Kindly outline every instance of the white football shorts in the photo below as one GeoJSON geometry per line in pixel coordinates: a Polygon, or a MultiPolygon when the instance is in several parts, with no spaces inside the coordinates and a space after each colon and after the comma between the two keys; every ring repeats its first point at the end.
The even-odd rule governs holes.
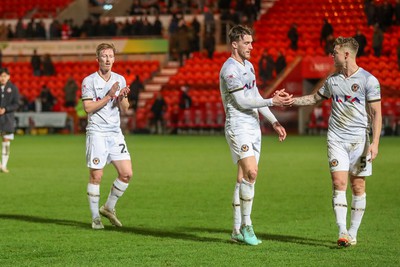
{"type": "Polygon", "coordinates": [[[233,162],[235,165],[241,159],[252,156],[256,156],[255,157],[258,164],[260,156],[261,148],[261,133],[260,129],[254,130],[246,130],[234,131],[230,129],[226,129],[225,134],[226,139],[230,149],[233,162]]]}
{"type": "Polygon", "coordinates": [[[100,169],[104,168],[106,164],[108,164],[113,161],[124,160],[131,160],[130,156],[125,140],[124,136],[121,134],[114,137],[110,137],[91,135],[86,136],[86,159],[88,167],[94,169],[100,169]]]}
{"type": "Polygon", "coordinates": [[[336,141],[328,141],[328,157],[330,169],[331,172],[340,171],[349,171],[349,173],[355,176],[359,176],[363,177],[372,175],[372,163],[368,161],[372,155],[367,155],[367,151],[369,146],[369,141],[367,138],[364,143],[347,143],[336,141]]]}
{"type": "Polygon", "coordinates": [[[3,138],[11,140],[14,140],[14,133],[10,133],[12,134],[5,134],[4,133],[3,138]]]}

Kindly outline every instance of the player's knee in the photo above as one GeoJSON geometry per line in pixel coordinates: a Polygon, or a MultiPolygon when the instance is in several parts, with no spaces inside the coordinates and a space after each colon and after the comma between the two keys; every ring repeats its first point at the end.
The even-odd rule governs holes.
{"type": "Polygon", "coordinates": [[[102,178],[102,174],[96,173],[97,174],[92,174],[90,177],[90,183],[95,184],[100,184],[102,178]]]}
{"type": "Polygon", "coordinates": [[[357,184],[352,184],[352,191],[354,195],[363,195],[361,194],[365,193],[365,186],[363,184],[359,184],[355,183],[357,184]]]}
{"type": "Polygon", "coordinates": [[[258,170],[256,169],[252,169],[250,170],[249,170],[247,174],[248,174],[248,180],[250,183],[254,183],[256,180],[258,174],[258,170]]]}
{"type": "Polygon", "coordinates": [[[130,180],[133,174],[132,175],[132,171],[123,171],[125,172],[121,172],[119,175],[119,178],[122,182],[127,183],[129,183],[130,180]]]}

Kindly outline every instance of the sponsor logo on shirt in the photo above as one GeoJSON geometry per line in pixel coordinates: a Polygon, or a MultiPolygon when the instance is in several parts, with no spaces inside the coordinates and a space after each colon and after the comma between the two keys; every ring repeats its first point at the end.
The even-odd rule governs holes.
{"type": "Polygon", "coordinates": [[[347,95],[341,95],[343,96],[336,95],[332,95],[332,98],[335,102],[340,103],[348,102],[355,103],[353,102],[361,103],[361,101],[356,97],[351,96],[347,95]]]}

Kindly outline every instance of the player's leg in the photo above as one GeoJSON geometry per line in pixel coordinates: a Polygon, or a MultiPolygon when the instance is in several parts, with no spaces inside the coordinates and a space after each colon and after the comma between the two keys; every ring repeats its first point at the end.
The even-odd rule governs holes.
{"type": "Polygon", "coordinates": [[[350,226],[348,231],[350,238],[350,243],[354,246],[357,242],[357,233],[359,228],[365,211],[366,205],[365,181],[365,177],[352,176],[350,177],[352,192],[351,217],[350,226]]]}
{"type": "Polygon", "coordinates": [[[348,172],[341,171],[331,173],[333,189],[333,194],[332,203],[337,225],[339,230],[338,245],[345,247],[349,245],[349,239],[348,235],[346,222],[347,218],[347,205],[346,192],[348,176],[348,172]]]}
{"type": "Polygon", "coordinates": [[[122,223],[119,220],[116,215],[115,207],[118,200],[124,193],[128,187],[129,183],[132,176],[132,166],[130,156],[123,136],[121,135],[116,139],[110,140],[109,145],[110,150],[109,161],[111,161],[118,173],[118,177],[114,181],[111,188],[108,198],[105,204],[100,209],[100,213],[104,216],[108,218],[112,224],[118,227],[122,227],[122,223]]]}
{"type": "Polygon", "coordinates": [[[346,221],[347,219],[347,201],[346,194],[348,179],[348,172],[350,164],[349,156],[347,150],[346,144],[335,142],[328,141],[328,158],[330,167],[332,183],[333,194],[332,203],[336,221],[337,226],[339,231],[337,244],[340,246],[344,246],[345,247],[349,245],[349,240],[346,221]]]}
{"type": "Polygon", "coordinates": [[[241,232],[244,238],[244,242],[251,245],[257,245],[260,243],[255,234],[253,228],[251,217],[252,208],[255,191],[255,183],[257,175],[258,170],[256,156],[249,156],[251,157],[242,158],[239,162],[239,168],[243,174],[243,177],[240,186],[239,192],[241,209],[242,221],[241,232]]]}
{"type": "Polygon", "coordinates": [[[90,169],[90,177],[89,182],[87,186],[87,192],[89,203],[89,207],[91,212],[92,218],[92,228],[95,229],[103,229],[104,227],[101,221],[99,212],[100,190],[100,186],[101,178],[103,174],[103,170],[101,169],[90,169]]]}
{"type": "Polygon", "coordinates": [[[1,171],[5,173],[8,173],[9,171],[7,167],[8,162],[10,153],[10,146],[11,142],[10,142],[13,138],[14,135],[12,134],[6,134],[8,135],[4,135],[2,141],[2,158],[1,171]]]}
{"type": "MultiPolygon", "coordinates": [[[[241,219],[240,200],[239,193],[241,181],[241,178],[237,178],[237,182],[236,182],[234,190],[232,203],[233,211],[233,228],[232,232],[231,237],[232,240],[237,242],[239,241],[243,241],[243,236],[240,231],[241,223],[241,219]]],[[[240,176],[239,169],[238,167],[238,177],[242,177],[242,173],[240,176]]]]}
{"type": "Polygon", "coordinates": [[[350,242],[354,246],[357,242],[357,233],[359,228],[365,211],[366,205],[366,191],[365,193],[366,182],[365,177],[372,175],[372,164],[369,160],[370,156],[368,153],[369,141],[367,137],[364,144],[358,144],[353,150],[351,154],[351,166],[350,171],[351,173],[350,180],[352,192],[351,218],[349,232],[350,242]]]}
{"type": "Polygon", "coordinates": [[[92,229],[103,229],[104,227],[101,221],[99,212],[100,190],[100,185],[103,174],[103,169],[107,161],[106,154],[105,142],[103,137],[87,136],[86,139],[86,153],[87,165],[89,168],[89,182],[87,186],[87,191],[89,206],[91,212],[92,218],[92,229]]]}

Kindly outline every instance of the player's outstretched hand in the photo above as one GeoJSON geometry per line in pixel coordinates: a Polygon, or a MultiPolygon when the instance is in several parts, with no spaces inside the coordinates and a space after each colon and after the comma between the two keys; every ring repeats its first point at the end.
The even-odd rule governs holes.
{"type": "Polygon", "coordinates": [[[293,95],[286,92],[285,93],[285,89],[282,89],[275,92],[272,99],[273,101],[274,106],[291,106],[293,103],[294,102],[293,95]]]}

